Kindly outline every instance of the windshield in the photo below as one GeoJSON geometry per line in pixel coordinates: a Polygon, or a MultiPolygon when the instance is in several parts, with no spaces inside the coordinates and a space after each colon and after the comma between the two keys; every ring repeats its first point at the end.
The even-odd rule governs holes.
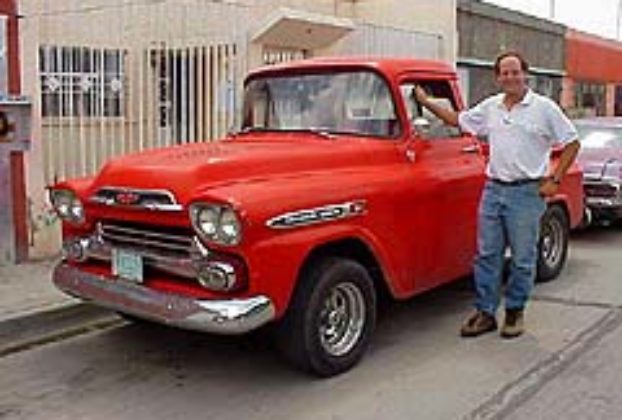
{"type": "Polygon", "coordinates": [[[395,137],[399,135],[400,128],[388,86],[380,76],[370,71],[353,71],[349,72],[325,73],[262,77],[251,80],[245,87],[243,131],[264,130],[287,131],[308,130],[338,134],[352,134],[377,137],[395,137]]]}
{"type": "Polygon", "coordinates": [[[586,148],[622,148],[622,127],[605,127],[581,125],[577,125],[577,129],[582,146],[586,148]]]}

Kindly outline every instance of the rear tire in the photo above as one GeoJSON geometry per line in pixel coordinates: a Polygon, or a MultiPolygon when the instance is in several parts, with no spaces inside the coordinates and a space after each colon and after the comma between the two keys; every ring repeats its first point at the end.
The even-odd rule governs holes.
{"type": "Polygon", "coordinates": [[[537,282],[547,282],[555,279],[559,275],[565,264],[568,250],[569,234],[569,223],[568,218],[564,209],[557,205],[552,205],[547,208],[541,220],[539,246],[538,244],[537,282]]]}
{"type": "Polygon", "coordinates": [[[284,319],[279,326],[278,339],[279,346],[285,357],[296,367],[322,377],[330,377],[348,370],[359,362],[368,347],[376,321],[376,293],[373,281],[366,269],[358,262],[341,258],[329,257],[315,261],[301,276],[284,319]]]}

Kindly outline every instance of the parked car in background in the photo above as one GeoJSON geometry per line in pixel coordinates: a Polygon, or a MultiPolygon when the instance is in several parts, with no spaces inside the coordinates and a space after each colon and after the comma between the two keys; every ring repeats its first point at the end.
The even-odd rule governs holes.
{"type": "MultiPolygon", "coordinates": [[[[455,71],[445,64],[425,60],[321,59],[272,66],[254,71],[246,80],[241,130],[220,142],[191,144],[123,156],[108,163],[96,177],[63,181],[51,187],[51,200],[63,223],[65,259],[55,268],[54,283],[65,292],[133,317],[143,318],[174,326],[221,334],[241,334],[273,322],[282,351],[296,366],[325,377],[351,368],[363,356],[375,325],[377,296],[386,295],[403,300],[470,273],[476,246],[477,207],[485,179],[485,159],[476,140],[430,115],[413,98],[412,89],[419,84],[437,101],[458,110],[463,107],[455,71]]],[[[584,209],[580,169],[573,165],[556,196],[550,198],[543,221],[537,274],[542,281],[556,278],[565,263],[569,229],[580,223],[584,209]]]]}
{"type": "Polygon", "coordinates": [[[574,121],[579,133],[582,146],[578,159],[579,164],[583,170],[584,191],[586,202],[586,209],[587,221],[611,221],[622,218],[622,118],[597,117],[595,118],[580,119],[574,121]]]}

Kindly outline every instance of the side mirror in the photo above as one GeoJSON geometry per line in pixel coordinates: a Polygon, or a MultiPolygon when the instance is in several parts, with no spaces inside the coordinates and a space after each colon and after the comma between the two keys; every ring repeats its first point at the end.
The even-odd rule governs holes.
{"type": "Polygon", "coordinates": [[[412,120],[412,126],[415,131],[421,135],[425,134],[429,132],[431,128],[431,124],[429,120],[423,117],[417,117],[412,120]]]}

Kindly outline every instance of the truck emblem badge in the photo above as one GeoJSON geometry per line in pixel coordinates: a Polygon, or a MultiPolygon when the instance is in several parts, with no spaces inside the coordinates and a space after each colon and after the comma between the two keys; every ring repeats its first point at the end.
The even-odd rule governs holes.
{"type": "Polygon", "coordinates": [[[140,200],[140,195],[137,193],[129,191],[118,191],[115,196],[115,203],[121,205],[129,206],[132,205],[136,205],[140,200]]]}
{"type": "Polygon", "coordinates": [[[282,214],[270,219],[266,223],[267,226],[274,229],[287,229],[348,218],[364,214],[366,210],[366,201],[362,200],[358,200],[339,204],[334,204],[308,209],[303,209],[282,214]]]}

